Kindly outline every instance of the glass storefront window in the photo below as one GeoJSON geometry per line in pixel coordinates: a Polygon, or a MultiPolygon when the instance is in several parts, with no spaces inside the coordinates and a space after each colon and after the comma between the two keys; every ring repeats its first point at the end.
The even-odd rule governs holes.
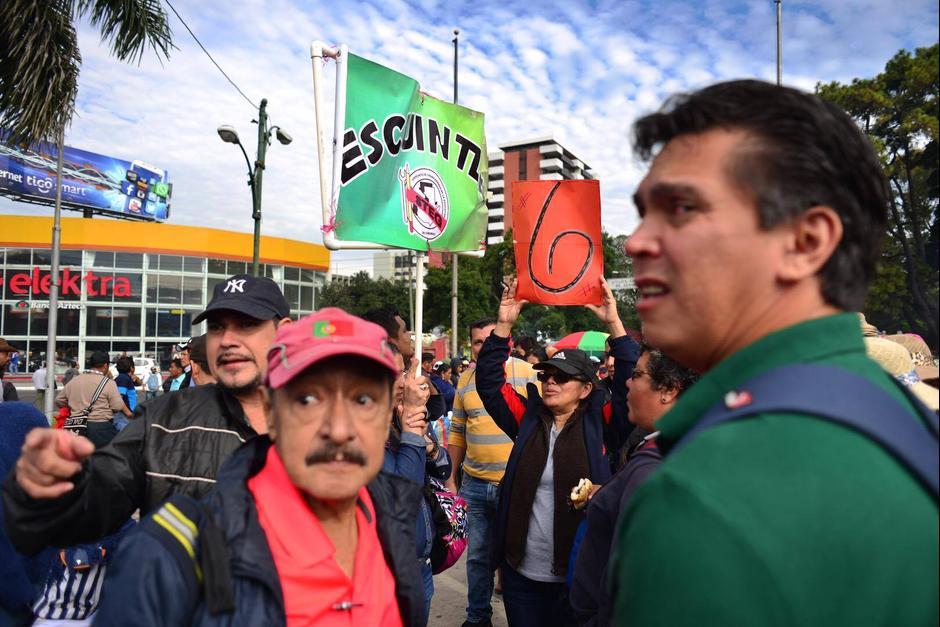
{"type": "Polygon", "coordinates": [[[299,297],[300,289],[298,285],[288,283],[284,285],[284,295],[292,311],[298,310],[299,306],[299,297]]]}
{"type": "Polygon", "coordinates": [[[112,271],[100,272],[102,271],[95,271],[93,275],[94,278],[89,281],[86,277],[86,282],[84,288],[87,300],[95,302],[110,302],[113,298],[114,275],[112,271]],[[108,289],[102,289],[103,283],[108,289]],[[107,277],[107,281],[103,280],[107,277]]]}
{"type": "Polygon", "coordinates": [[[124,308],[116,304],[112,312],[113,329],[111,334],[115,337],[132,337],[139,338],[141,329],[141,310],[138,308],[124,308]]]}
{"type": "Polygon", "coordinates": [[[301,269],[301,278],[302,282],[307,283],[312,283],[314,280],[314,271],[309,269],[301,269]]]}
{"type": "Polygon", "coordinates": [[[203,301],[203,282],[201,277],[184,276],[182,280],[183,300],[183,304],[190,305],[202,305],[203,301]]]}
{"type": "Polygon", "coordinates": [[[143,254],[138,253],[117,252],[119,253],[115,253],[114,264],[114,268],[142,269],[143,265],[143,254]]]}
{"type": "Polygon", "coordinates": [[[30,249],[7,249],[6,254],[6,263],[9,265],[22,265],[29,266],[31,263],[30,253],[31,253],[30,249]]]}
{"type": "Polygon", "coordinates": [[[16,303],[7,303],[3,308],[3,336],[6,338],[17,335],[28,335],[29,307],[19,307],[16,303]]]}
{"type": "Polygon", "coordinates": [[[51,266],[51,250],[47,249],[33,249],[32,265],[45,266],[51,266]]]}
{"type": "Polygon", "coordinates": [[[199,273],[203,273],[204,260],[200,258],[190,257],[184,257],[183,264],[183,268],[185,272],[199,273]]]}
{"type": "Polygon", "coordinates": [[[208,274],[226,275],[226,264],[225,260],[219,259],[208,259],[208,274]]]}
{"type": "Polygon", "coordinates": [[[48,334],[49,329],[48,320],[48,309],[42,308],[32,308],[30,315],[30,334],[34,337],[40,335],[44,336],[48,334]]]}
{"type": "Polygon", "coordinates": [[[183,257],[176,255],[163,255],[161,254],[159,258],[159,270],[164,271],[181,272],[183,269],[183,257]]]}
{"type": "Polygon", "coordinates": [[[74,266],[76,270],[81,271],[82,261],[82,250],[60,250],[60,267],[67,266],[74,266]]]}
{"type": "Polygon", "coordinates": [[[80,319],[80,310],[74,309],[59,309],[57,313],[57,335],[62,336],[75,336],[79,335],[80,319]]]}
{"type": "Polygon", "coordinates": [[[295,267],[284,267],[284,279],[290,281],[298,281],[300,277],[300,269],[295,267]]]}
{"type": "Polygon", "coordinates": [[[90,251],[90,265],[96,268],[113,268],[114,264],[114,252],[94,251],[90,251]]]}
{"type": "Polygon", "coordinates": [[[183,309],[158,308],[158,309],[147,309],[146,331],[148,336],[155,336],[167,338],[182,338],[181,327],[182,318],[186,315],[187,320],[191,320],[191,315],[183,309]]]}
{"type": "MultiPolygon", "coordinates": [[[[156,277],[159,288],[157,302],[161,304],[178,304],[182,302],[182,277],[179,275],[159,275],[156,277]]],[[[161,258],[161,269],[162,267],[162,256],[161,258]]]]}
{"type": "Polygon", "coordinates": [[[111,307],[88,307],[86,314],[86,335],[110,337],[111,335],[112,322],[111,307]]]}
{"type": "Polygon", "coordinates": [[[313,285],[309,286],[301,286],[301,297],[300,310],[305,312],[313,310],[313,285]]]}
{"type": "Polygon", "coordinates": [[[247,265],[245,262],[233,261],[229,261],[227,266],[227,270],[226,275],[231,276],[237,274],[247,274],[247,265]]]}

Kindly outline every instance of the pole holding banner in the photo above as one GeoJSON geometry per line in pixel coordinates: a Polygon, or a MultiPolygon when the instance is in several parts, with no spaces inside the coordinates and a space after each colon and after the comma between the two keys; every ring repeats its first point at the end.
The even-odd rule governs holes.
{"type": "Polygon", "coordinates": [[[416,257],[415,276],[415,310],[414,314],[415,318],[414,330],[415,336],[415,353],[417,357],[415,376],[421,375],[421,361],[423,350],[423,310],[424,278],[424,261],[427,253],[417,252],[415,256],[416,257]]]}
{"type": "MultiPolygon", "coordinates": [[[[452,285],[451,302],[452,306],[451,327],[451,355],[456,357],[458,346],[458,255],[452,254],[452,285]]],[[[458,49],[459,29],[453,29],[454,37],[453,41],[454,47],[454,75],[453,80],[454,92],[453,103],[458,104],[458,49]]]]}

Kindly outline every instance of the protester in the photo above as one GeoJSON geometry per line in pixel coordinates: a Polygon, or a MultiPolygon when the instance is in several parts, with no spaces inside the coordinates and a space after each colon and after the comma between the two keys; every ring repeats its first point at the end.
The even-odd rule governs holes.
{"type": "MultiPolygon", "coordinates": [[[[114,380],[123,401],[127,408],[132,413],[135,409],[138,403],[136,386],[138,382],[134,376],[135,365],[132,357],[125,356],[117,359],[115,365],[118,374],[114,380]]],[[[120,432],[127,426],[128,422],[127,418],[122,411],[114,413],[113,423],[116,431],[120,432]]]]}
{"type": "MultiPolygon", "coordinates": [[[[627,383],[628,419],[638,427],[630,437],[638,441],[629,453],[626,463],[613,477],[593,494],[586,509],[586,531],[578,549],[572,576],[570,596],[572,608],[580,625],[606,627],[611,624],[612,601],[608,589],[608,564],[618,520],[636,490],[661,463],[662,457],[656,445],[656,421],[674,406],[677,399],[695,380],[695,374],[649,346],[642,346],[640,356],[627,383]]],[[[611,345],[632,341],[629,336],[610,336],[611,345]]],[[[613,360],[622,362],[612,370],[633,367],[628,361],[618,360],[611,354],[613,360]]]]}
{"type": "Polygon", "coordinates": [[[456,390],[451,381],[451,369],[449,364],[444,361],[436,361],[432,366],[431,371],[430,380],[443,397],[446,407],[448,413],[452,411],[456,390]]]}
{"type": "Polygon", "coordinates": [[[65,372],[63,376],[62,385],[65,386],[75,377],[82,373],[78,368],[78,362],[69,359],[68,364],[69,366],[65,372]]]}
{"type": "Polygon", "coordinates": [[[410,363],[415,354],[415,344],[410,331],[408,331],[407,325],[397,310],[392,305],[387,305],[368,311],[363,318],[380,326],[387,332],[389,343],[394,344],[401,354],[406,364],[410,363]]]}
{"type": "MultiPolygon", "coordinates": [[[[493,544],[494,563],[502,567],[505,610],[511,627],[575,624],[564,581],[574,538],[585,512],[573,509],[567,499],[572,490],[585,479],[598,486],[610,479],[610,468],[603,446],[607,392],[597,388],[595,364],[579,349],[560,350],[549,360],[536,365],[543,390],[530,386],[527,399],[506,386],[503,362],[508,354],[511,331],[525,301],[516,298],[517,279],[512,278],[504,290],[496,326],[483,345],[477,364],[477,387],[485,407],[498,426],[514,441],[500,490],[493,544]]],[[[588,306],[617,338],[626,334],[617,312],[616,301],[601,278],[606,296],[601,306],[588,306]]],[[[614,345],[615,355],[630,364],[622,369],[623,377],[631,370],[639,352],[636,343],[630,340],[614,345]]],[[[613,405],[625,404],[626,388],[613,388],[613,405]]]]}
{"type": "MultiPolygon", "coordinates": [[[[813,95],[759,81],[725,82],[670,99],[663,111],[641,118],[635,125],[635,148],[642,158],[655,157],[634,198],[642,222],[627,241],[639,296],[637,306],[645,340],[703,376],[658,423],[657,443],[666,459],[628,504],[611,570],[616,625],[933,625],[938,623],[938,513],[936,497],[873,436],[833,423],[826,417],[854,403],[866,408],[883,399],[888,410],[879,439],[909,428],[936,453],[936,440],[922,423],[930,420],[865,352],[856,316],[875,272],[887,220],[888,191],[877,155],[854,121],[836,106],[813,95]],[[718,419],[754,407],[783,407],[798,402],[801,410],[769,409],[690,433],[707,412],[718,419]]],[[[863,409],[839,415],[846,420],[865,418],[863,409]]]]}
{"type": "Polygon", "coordinates": [[[865,337],[864,340],[868,356],[878,363],[885,371],[910,390],[912,394],[934,412],[940,411],[940,391],[921,380],[914,360],[908,349],[903,344],[886,337],[865,337]]]}
{"type": "Polygon", "coordinates": [[[18,353],[16,348],[8,343],[4,338],[0,338],[0,389],[0,401],[18,401],[19,397],[15,387],[12,383],[3,381],[3,377],[7,370],[7,364],[12,362],[11,355],[15,357],[18,353]]]}
{"type": "MultiPolygon", "coordinates": [[[[379,308],[371,310],[363,316],[364,320],[377,324],[383,328],[388,335],[388,342],[394,346],[401,354],[405,364],[410,364],[415,355],[415,344],[411,334],[407,329],[407,325],[394,307],[389,304],[379,308]]],[[[426,406],[432,421],[438,419],[447,413],[446,406],[443,398],[434,386],[430,387],[431,395],[426,406]]],[[[430,359],[433,360],[433,354],[430,359]]]]}
{"type": "Polygon", "coordinates": [[[463,360],[459,357],[452,357],[450,361],[450,366],[451,370],[450,381],[454,388],[456,389],[460,377],[466,368],[463,364],[463,360]]]}
{"type": "Polygon", "coordinates": [[[9,365],[11,374],[18,374],[19,370],[19,363],[20,359],[18,350],[13,350],[9,365]]]}
{"type": "Polygon", "coordinates": [[[132,418],[133,414],[122,397],[117,382],[109,378],[109,357],[106,351],[94,351],[88,359],[88,370],[76,377],[60,390],[55,400],[56,407],[69,407],[71,415],[85,414],[87,421],[86,437],[98,448],[104,447],[117,435],[118,431],[113,420],[115,413],[132,418]],[[96,399],[96,392],[103,378],[108,379],[96,399]]]}
{"type": "Polygon", "coordinates": [[[45,396],[47,389],[47,368],[44,360],[37,369],[33,372],[32,381],[36,394],[36,398],[34,402],[35,406],[41,411],[45,412],[45,396]]]}
{"type": "MultiPolygon", "coordinates": [[[[468,603],[465,627],[490,627],[493,610],[490,600],[494,591],[494,578],[490,555],[499,489],[512,446],[512,439],[501,430],[486,411],[478,393],[475,368],[469,368],[461,374],[456,391],[448,443],[448,449],[454,469],[447,488],[458,493],[466,501],[468,509],[467,588],[468,603]],[[463,476],[458,487],[457,470],[462,467],[463,476]]],[[[527,384],[536,381],[532,367],[521,359],[509,357],[504,366],[506,380],[518,394],[527,395],[527,384]]],[[[496,326],[496,318],[485,318],[469,324],[472,359],[476,360],[485,340],[496,326]]]]}
{"type": "MultiPolygon", "coordinates": [[[[429,426],[426,404],[430,394],[430,385],[423,375],[415,376],[414,362],[406,369],[402,356],[396,347],[392,349],[399,375],[393,390],[393,414],[385,449],[382,470],[405,478],[421,486],[428,486],[430,476],[443,482],[450,478],[451,464],[446,449],[440,447],[433,431],[429,426]]],[[[418,561],[424,588],[424,613],[428,615],[434,590],[431,554],[436,530],[431,508],[423,498],[417,510],[415,536],[418,561]]]]}
{"type": "MultiPolygon", "coordinates": [[[[145,520],[123,546],[127,557],[110,573],[98,620],[105,625],[269,625],[332,624],[418,627],[426,622],[417,560],[414,556],[413,512],[417,511],[421,491],[411,482],[380,471],[392,410],[392,390],[399,370],[387,343],[382,328],[329,307],[279,330],[268,360],[265,412],[269,436],[255,438],[234,454],[219,475],[216,486],[201,504],[178,495],[145,520]]],[[[423,412],[420,401],[413,405],[406,393],[404,413],[423,412]]]]}
{"type": "Polygon", "coordinates": [[[184,389],[195,385],[192,378],[193,374],[191,355],[191,348],[192,338],[177,345],[179,350],[179,358],[184,377],[180,384],[180,388],[184,389]]]}
{"type": "Polygon", "coordinates": [[[30,432],[15,471],[3,483],[3,503],[8,533],[18,550],[30,555],[50,543],[64,545],[93,540],[114,531],[138,508],[146,515],[172,494],[180,493],[199,498],[209,491],[223,462],[241,444],[266,431],[261,384],[267,368],[266,356],[278,328],[290,322],[288,305],[278,286],[270,279],[237,274],[217,285],[206,310],[194,318],[194,324],[207,320],[207,351],[219,383],[200,386],[161,396],[138,406],[131,424],[107,447],[97,451],[85,440],[59,430],[41,430],[30,432]]]}
{"type": "Polygon", "coordinates": [[[193,385],[203,385],[216,382],[216,378],[213,374],[208,360],[208,356],[206,348],[206,335],[204,334],[193,338],[190,342],[190,354],[192,377],[193,385]]]}
{"type": "Polygon", "coordinates": [[[169,375],[163,383],[163,389],[164,393],[174,392],[189,387],[183,385],[187,378],[187,374],[180,358],[173,358],[170,362],[168,368],[169,375]]]}
{"type": "Polygon", "coordinates": [[[162,383],[162,378],[156,366],[153,366],[146,380],[146,400],[155,399],[161,389],[162,383]]]}

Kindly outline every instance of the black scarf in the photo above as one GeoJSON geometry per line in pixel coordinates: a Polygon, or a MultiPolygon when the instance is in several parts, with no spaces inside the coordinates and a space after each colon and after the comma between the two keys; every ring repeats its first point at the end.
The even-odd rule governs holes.
{"type": "MultiPolygon", "coordinates": [[[[566,572],[573,540],[579,524],[584,517],[584,511],[573,511],[568,502],[571,489],[576,486],[581,478],[591,477],[590,468],[584,436],[583,423],[584,406],[583,402],[566,423],[557,437],[553,451],[554,477],[554,510],[553,531],[554,541],[553,574],[562,575],[566,572]]],[[[509,500],[505,547],[505,557],[510,566],[518,568],[524,556],[530,518],[536,492],[548,458],[548,443],[554,419],[544,408],[541,414],[541,423],[527,443],[519,460],[509,500]]]]}

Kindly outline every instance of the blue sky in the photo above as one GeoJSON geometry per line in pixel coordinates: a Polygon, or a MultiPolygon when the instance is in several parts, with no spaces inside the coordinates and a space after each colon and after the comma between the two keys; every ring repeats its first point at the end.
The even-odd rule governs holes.
{"type": "MultiPolygon", "coordinates": [[[[292,145],[269,147],[264,182],[264,233],[320,242],[320,213],[310,48],[312,40],[349,44],[350,50],[415,77],[427,92],[449,99],[452,93],[452,29],[460,28],[460,102],[485,113],[489,149],[513,140],[552,135],[596,170],[601,182],[604,228],[614,233],[629,233],[637,222],[629,199],[644,170],[629,153],[629,128],[635,117],[658,108],[665,96],[721,80],[746,77],[775,79],[775,6],[773,0],[727,1],[495,1],[381,0],[366,2],[303,0],[177,0],[173,4],[222,67],[254,102],[267,97],[271,120],[294,136],[292,145]]],[[[226,82],[171,12],[170,21],[177,48],[163,64],[147,53],[140,66],[117,63],[88,24],[78,24],[83,61],[76,115],[65,141],[72,146],[129,160],[141,159],[167,169],[175,186],[171,222],[251,231],[251,204],[243,158],[236,147],[220,141],[215,130],[221,123],[236,126],[251,155],[255,147],[254,109],[226,82]]],[[[783,82],[810,90],[819,81],[844,81],[876,74],[897,50],[929,45],[938,41],[938,4],[933,0],[890,2],[879,0],[783,1],[783,82]]],[[[371,267],[370,252],[350,251],[334,255],[334,270],[343,274],[371,267]]],[[[50,210],[0,199],[0,211],[50,215],[50,210]]]]}

